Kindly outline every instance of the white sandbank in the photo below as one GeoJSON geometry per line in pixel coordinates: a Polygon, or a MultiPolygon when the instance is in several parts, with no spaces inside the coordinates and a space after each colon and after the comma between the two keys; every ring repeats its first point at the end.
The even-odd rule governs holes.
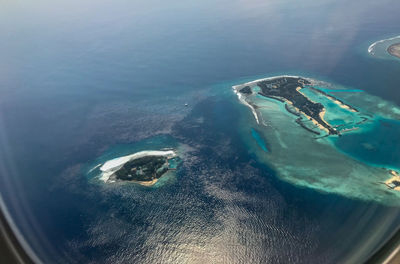
{"type": "Polygon", "coordinates": [[[157,150],[150,150],[146,151],[141,151],[130,155],[124,156],[110,160],[104,163],[100,168],[102,172],[100,179],[101,180],[105,182],[107,182],[109,178],[113,173],[119,169],[126,163],[132,160],[140,158],[147,156],[165,156],[171,158],[177,156],[177,154],[172,150],[159,151],[157,150]]]}
{"type": "Polygon", "coordinates": [[[235,91],[246,86],[250,86],[255,85],[259,82],[263,81],[272,80],[280,78],[285,78],[283,77],[290,78],[301,78],[310,81],[312,80],[309,78],[302,77],[293,75],[279,75],[281,76],[276,76],[268,77],[251,81],[246,83],[233,86],[232,87],[235,91]]]}

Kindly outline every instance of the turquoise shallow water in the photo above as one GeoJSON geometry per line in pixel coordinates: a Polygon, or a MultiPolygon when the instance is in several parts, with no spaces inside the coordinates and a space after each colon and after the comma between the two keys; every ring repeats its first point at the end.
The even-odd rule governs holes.
{"type": "Polygon", "coordinates": [[[400,134],[400,121],[380,118],[377,118],[374,123],[372,128],[365,132],[355,133],[348,134],[338,138],[334,138],[335,145],[341,150],[356,158],[373,165],[378,166],[384,166],[399,170],[400,166],[400,147],[398,142],[400,134]]]}
{"type": "MultiPolygon", "coordinates": [[[[238,103],[230,86],[268,76],[287,74],[308,76],[366,92],[332,92],[363,111],[370,119],[398,120],[400,69],[397,60],[373,59],[367,51],[368,45],[374,41],[398,34],[400,2],[392,0],[374,3],[362,0],[290,1],[131,1],[46,0],[42,1],[2,1],[0,12],[0,194],[24,237],[45,263],[347,263],[360,263],[399,227],[400,211],[395,195],[375,182],[386,178],[379,166],[369,166],[380,157],[360,159],[357,146],[341,150],[329,139],[315,137],[297,127],[294,115],[285,112],[284,106],[270,101],[257,101],[262,104],[259,129],[249,108],[238,103]],[[161,177],[158,188],[126,184],[102,184],[89,170],[106,160],[146,149],[176,147],[184,149],[183,161],[173,177],[161,177]],[[250,128],[255,129],[265,144],[259,145],[250,128]]],[[[338,125],[351,118],[335,108],[330,119],[338,125]]],[[[371,122],[356,133],[368,133],[375,125],[371,122]]]]}
{"type": "MultiPolygon", "coordinates": [[[[179,148],[179,143],[175,139],[170,136],[166,135],[158,135],[160,136],[151,137],[136,143],[128,144],[121,144],[113,146],[109,148],[97,158],[93,161],[82,167],[82,173],[86,175],[91,182],[95,184],[105,184],[99,179],[101,175],[100,167],[107,161],[117,158],[135,153],[140,151],[149,150],[161,150],[165,148],[170,148],[176,150],[178,153],[178,149],[183,150],[179,148]]],[[[167,183],[172,181],[175,177],[174,171],[172,171],[167,173],[163,176],[152,186],[149,188],[157,188],[162,186],[167,183]]],[[[171,159],[169,168],[173,169],[177,169],[180,163],[181,163],[181,159],[177,157],[178,158],[171,159]]],[[[138,184],[130,183],[133,188],[144,188],[138,184]]]]}
{"type": "MultiPolygon", "coordinates": [[[[353,198],[377,201],[385,204],[400,205],[399,192],[395,191],[387,191],[387,187],[379,183],[390,178],[389,169],[399,170],[399,153],[400,145],[398,138],[400,134],[399,125],[399,108],[385,101],[354,89],[349,89],[346,93],[342,87],[337,95],[332,88],[331,93],[339,100],[358,110],[352,110],[347,106],[336,102],[334,98],[330,98],[308,87],[299,90],[312,101],[322,103],[326,111],[324,119],[341,133],[341,136],[326,136],[324,132],[307,120],[307,126],[315,131],[321,131],[321,136],[316,136],[293,122],[297,117],[287,111],[282,102],[259,95],[251,95],[247,97],[248,102],[255,105],[260,120],[264,120],[256,127],[270,143],[273,150],[268,157],[258,152],[259,159],[277,170],[279,177],[296,185],[307,187],[330,193],[336,193],[353,198]],[[382,116],[392,116],[393,119],[383,118],[382,116]],[[376,109],[376,114],[370,114],[376,109]],[[354,106],[352,102],[358,102],[354,106]]],[[[316,86],[317,89],[327,89],[320,86],[316,86]]],[[[252,137],[256,137],[252,130],[252,137]]],[[[246,121],[242,124],[246,127],[246,121]]]]}
{"type": "Polygon", "coordinates": [[[329,92],[335,93],[346,92],[352,92],[350,93],[357,92],[363,92],[363,90],[355,89],[327,89],[321,88],[322,91],[330,93],[329,92]]]}
{"type": "MultiPolygon", "coordinates": [[[[305,88],[300,91],[304,94],[309,98],[314,101],[322,103],[326,109],[326,113],[324,117],[326,121],[330,124],[337,126],[338,131],[356,126],[357,123],[362,121],[362,114],[350,111],[346,109],[341,107],[325,96],[308,88],[305,88]]],[[[320,87],[315,87],[318,89],[320,87]]]]}

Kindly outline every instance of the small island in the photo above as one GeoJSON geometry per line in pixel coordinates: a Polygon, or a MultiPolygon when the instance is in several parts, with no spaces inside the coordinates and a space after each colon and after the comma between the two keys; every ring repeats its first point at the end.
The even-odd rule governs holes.
{"type": "Polygon", "coordinates": [[[159,178],[166,174],[168,171],[176,169],[175,164],[179,158],[174,150],[162,150],[158,151],[151,150],[147,151],[142,151],[130,155],[117,158],[106,162],[99,168],[102,173],[100,179],[108,183],[120,181],[132,182],[147,186],[152,186],[157,182],[159,178]]]}
{"type": "Polygon", "coordinates": [[[388,53],[395,57],[400,58],[400,43],[395,43],[397,44],[394,44],[388,47],[387,52],[388,50],[388,53]]]}
{"type": "Polygon", "coordinates": [[[389,170],[389,172],[392,177],[383,183],[389,188],[398,191],[400,191],[400,174],[397,172],[393,170],[389,170]]]}

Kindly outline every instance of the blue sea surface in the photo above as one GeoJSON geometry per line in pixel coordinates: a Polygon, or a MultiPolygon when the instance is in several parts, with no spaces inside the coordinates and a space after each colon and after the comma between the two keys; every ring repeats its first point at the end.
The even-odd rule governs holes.
{"type": "MultiPolygon", "coordinates": [[[[273,167],[258,162],[242,134],[238,119],[252,116],[237,100],[231,89],[232,85],[279,74],[292,74],[325,79],[378,96],[400,106],[400,68],[398,61],[371,59],[366,50],[370,43],[398,32],[400,1],[373,2],[336,0],[295,2],[291,1],[145,1],[45,1],[5,1],[0,11],[0,193],[15,223],[30,246],[45,263],[340,263],[346,259],[359,264],[390,236],[400,225],[400,209],[371,201],[363,201],[295,186],[279,179],[273,167]],[[175,179],[157,188],[123,184],[103,184],[87,171],[104,161],[146,148],[182,147],[185,151],[175,179]]],[[[399,166],[400,150],[391,148],[391,141],[398,141],[399,124],[382,119],[375,129],[359,135],[347,134],[336,141],[337,147],[351,157],[370,163],[399,166]]],[[[259,144],[254,146],[273,155],[273,149],[268,149],[268,138],[263,139],[253,130],[245,135],[259,144]]]]}

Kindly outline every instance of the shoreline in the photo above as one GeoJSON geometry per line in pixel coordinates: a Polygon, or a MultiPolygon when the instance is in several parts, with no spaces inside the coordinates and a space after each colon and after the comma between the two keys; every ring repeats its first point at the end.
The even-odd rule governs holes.
{"type": "MultiPolygon", "coordinates": [[[[269,95],[264,95],[262,91],[258,92],[254,90],[260,82],[278,80],[282,78],[293,78],[302,79],[302,82],[308,81],[309,83],[303,87],[299,85],[296,89],[297,92],[309,100],[311,103],[318,104],[318,102],[314,101],[301,91],[304,88],[308,88],[322,95],[339,107],[353,113],[359,113],[358,109],[346,103],[332,95],[314,87],[314,85],[318,85],[318,83],[322,83],[327,86],[332,84],[306,77],[291,75],[278,75],[280,76],[275,76],[263,78],[232,86],[232,87],[240,102],[250,108],[258,125],[263,117],[260,112],[257,111],[258,107],[257,105],[252,103],[251,98],[256,93],[266,97],[272,98],[285,104],[286,110],[289,107],[293,107],[296,116],[302,115],[303,119],[311,121],[315,127],[329,135],[334,134],[342,135],[340,134],[343,133],[350,132],[358,129],[360,127],[354,127],[350,129],[338,130],[324,119],[327,109],[324,105],[317,117],[316,116],[312,117],[293,105],[293,102],[285,98],[280,98],[269,95]],[[246,87],[251,87],[251,93],[245,94],[239,91],[246,87]]],[[[287,111],[291,113],[288,109],[287,111]]]]}
{"type": "Polygon", "coordinates": [[[255,85],[259,82],[263,81],[270,80],[287,77],[290,78],[290,77],[295,78],[302,78],[310,81],[314,81],[311,79],[293,75],[278,75],[280,76],[275,76],[263,78],[244,83],[232,86],[232,90],[233,89],[235,94],[237,95],[240,102],[250,108],[257,123],[258,124],[260,124],[257,112],[254,106],[247,102],[240,93],[239,90],[247,86],[253,87],[255,85]]]}
{"type": "MultiPolygon", "coordinates": [[[[125,164],[130,161],[148,156],[161,156],[169,158],[173,158],[177,156],[176,152],[173,150],[157,151],[159,150],[149,150],[137,152],[133,154],[124,156],[106,161],[100,168],[101,174],[99,179],[105,183],[109,182],[111,176],[117,171],[125,164]]],[[[150,186],[155,184],[157,179],[153,179],[152,181],[137,181],[133,180],[129,182],[135,182],[142,185],[146,186],[150,186]]]]}
{"type": "MultiPolygon", "coordinates": [[[[303,115],[307,117],[308,120],[312,120],[310,121],[319,128],[319,129],[324,131],[329,134],[329,130],[325,127],[323,126],[319,123],[313,118],[309,116],[302,112],[303,115]]],[[[323,118],[321,118],[324,122],[328,124],[323,118]]],[[[321,117],[321,112],[320,115],[321,117]]]]}
{"type": "Polygon", "coordinates": [[[311,89],[319,93],[320,93],[326,97],[334,103],[338,105],[340,107],[349,111],[354,112],[359,112],[358,110],[351,106],[341,101],[337,98],[323,91],[313,87],[308,87],[311,89]]]}
{"type": "Polygon", "coordinates": [[[344,109],[348,110],[352,112],[358,112],[358,111],[343,103],[337,99],[335,98],[334,100],[332,97],[332,99],[328,97],[330,99],[340,107],[344,109]]]}
{"type": "MultiPolygon", "coordinates": [[[[133,180],[128,182],[130,182],[142,185],[143,186],[149,187],[154,185],[154,184],[158,182],[158,179],[154,179],[151,181],[139,181],[133,180]]],[[[163,174],[160,178],[163,176],[164,176],[163,174]]]]}
{"type": "MultiPolygon", "coordinates": [[[[293,75],[278,75],[280,76],[275,76],[263,78],[255,80],[241,84],[232,86],[233,91],[238,97],[239,101],[250,108],[256,120],[257,124],[260,124],[257,112],[255,107],[246,100],[244,96],[240,92],[240,90],[247,86],[252,87],[256,86],[260,82],[264,81],[268,81],[283,78],[295,78],[307,80],[311,83],[315,83],[316,80],[309,78],[293,75]]],[[[329,134],[330,133],[329,129],[325,127],[321,124],[317,122],[314,118],[312,118],[296,107],[292,104],[294,103],[289,100],[284,98],[281,101],[280,99],[271,97],[272,98],[279,101],[283,103],[290,104],[298,113],[303,115],[306,119],[311,120],[314,125],[319,129],[329,134]]],[[[295,90],[312,102],[317,103],[310,99],[300,91],[303,88],[298,86],[295,90]]],[[[326,113],[326,109],[324,107],[322,114],[320,113],[321,120],[326,124],[330,126],[323,117],[326,113]]],[[[349,110],[352,108],[347,106],[349,110]]],[[[269,97],[271,96],[267,96],[265,97],[269,97]]]]}
{"type": "MultiPolygon", "coordinates": [[[[309,116],[303,112],[299,109],[295,107],[296,109],[297,110],[305,116],[306,116],[308,120],[311,120],[313,124],[317,126],[319,129],[324,131],[329,134],[329,129],[323,126],[319,123],[313,118],[309,116]]],[[[319,114],[320,117],[322,121],[330,126],[331,126],[324,118],[324,116],[326,112],[326,108],[324,107],[322,111],[319,114]]],[[[301,92],[302,87],[297,87],[296,90],[298,92],[308,99],[309,100],[314,103],[317,103],[301,92]]]]}
{"type": "MultiPolygon", "coordinates": [[[[260,127],[261,134],[269,139],[274,155],[264,155],[262,151],[257,151],[257,158],[277,168],[277,176],[295,185],[311,187],[319,190],[332,192],[351,197],[372,200],[376,198],[361,189],[365,187],[377,192],[377,195],[386,195],[391,198],[400,195],[400,175],[398,169],[396,175],[389,174],[388,169],[379,164],[379,169],[374,170],[376,166],[364,161],[363,156],[334,144],[343,133],[361,133],[356,131],[365,128],[361,125],[370,119],[363,115],[367,115],[374,119],[373,111],[364,113],[363,105],[369,103],[368,97],[363,102],[362,94],[352,97],[338,95],[325,92],[327,86],[333,92],[340,87],[339,91],[347,91],[344,86],[328,83],[329,86],[315,84],[325,82],[317,80],[311,80],[311,84],[304,78],[304,85],[294,79],[284,79],[279,76],[255,80],[232,86],[236,94],[240,91],[241,99],[253,104],[259,115],[260,121],[264,118],[269,120],[271,129],[260,127]],[[354,177],[348,189],[342,189],[341,182],[335,174],[336,168],[345,176],[354,177]],[[333,127],[339,133],[332,139],[326,139],[328,135],[326,128],[317,127],[316,120],[323,125],[327,124],[333,127]],[[273,101],[284,107],[280,108],[275,107],[268,111],[268,102],[263,103],[257,94],[265,96],[267,101],[273,101]],[[290,114],[289,119],[295,118],[299,128],[298,134],[295,126],[291,125],[284,115],[277,114],[278,110],[290,114]],[[322,171],[328,175],[327,180],[318,180],[322,171]],[[325,145],[332,146],[333,150],[325,155],[325,145]],[[311,134],[304,140],[302,129],[307,130],[311,134]],[[311,121],[299,108],[314,118],[316,119],[311,121]],[[323,105],[314,108],[308,101],[323,105]],[[323,93],[317,93],[310,90],[300,88],[313,88],[323,93]],[[336,164],[332,164],[332,169],[323,163],[329,164],[332,159],[336,164]],[[302,150],[306,150],[308,157],[303,159],[302,150]],[[322,165],[320,169],[313,170],[316,166],[320,166],[320,160],[322,165]],[[250,85],[252,92],[250,93],[248,88],[240,90],[250,85]],[[356,102],[360,95],[360,107],[356,102]],[[308,99],[306,105],[305,99],[299,100],[304,96],[308,99]],[[260,80],[271,80],[261,84],[260,80]],[[359,190],[353,188],[357,188],[358,184],[362,184],[359,190]],[[307,178],[304,185],[303,178],[307,178]],[[293,147],[294,152],[288,149],[293,147]],[[265,91],[265,95],[260,94],[265,91]],[[266,108],[265,112],[262,108],[266,108]],[[293,158],[293,162],[289,159],[293,158]]],[[[377,199],[384,199],[380,196],[377,196],[377,199]]],[[[365,129],[371,129],[367,125],[365,129]]],[[[253,142],[259,146],[258,142],[253,142]]]]}
{"type": "Polygon", "coordinates": [[[242,86],[238,85],[236,86],[232,86],[233,89],[235,94],[236,94],[240,102],[250,108],[257,123],[258,124],[260,124],[257,113],[254,107],[250,104],[244,99],[241,97],[243,97],[240,93],[239,91],[240,89],[245,87],[247,85],[242,86]]]}
{"type": "Polygon", "coordinates": [[[374,48],[377,44],[382,43],[386,41],[390,41],[398,38],[400,39],[400,36],[397,36],[393,37],[377,41],[371,44],[368,48],[368,53],[373,54],[372,52],[374,48]]]}
{"type": "MultiPolygon", "coordinates": [[[[317,126],[320,130],[324,131],[329,134],[329,130],[325,127],[320,124],[313,118],[309,116],[302,111],[298,108],[294,106],[292,102],[286,99],[285,99],[284,103],[285,102],[295,108],[296,111],[305,116],[307,120],[311,120],[312,123],[317,126]]],[[[321,117],[321,113],[320,112],[320,116],[322,120],[326,123],[329,124],[321,117]]],[[[325,107],[323,111],[325,115],[325,111],[326,113],[325,107]]]]}
{"type": "Polygon", "coordinates": [[[400,173],[397,172],[393,170],[389,170],[389,172],[392,176],[392,177],[384,182],[384,183],[387,187],[396,191],[400,191],[400,185],[395,184],[395,182],[399,182],[400,184],[400,173]]]}
{"type": "Polygon", "coordinates": [[[302,76],[288,75],[280,75],[278,76],[268,77],[255,80],[245,83],[232,86],[232,87],[234,90],[238,90],[246,86],[253,86],[257,84],[258,82],[272,80],[280,78],[286,78],[284,77],[291,78],[300,78],[305,79],[309,81],[314,80],[310,78],[300,77],[302,76]]]}

